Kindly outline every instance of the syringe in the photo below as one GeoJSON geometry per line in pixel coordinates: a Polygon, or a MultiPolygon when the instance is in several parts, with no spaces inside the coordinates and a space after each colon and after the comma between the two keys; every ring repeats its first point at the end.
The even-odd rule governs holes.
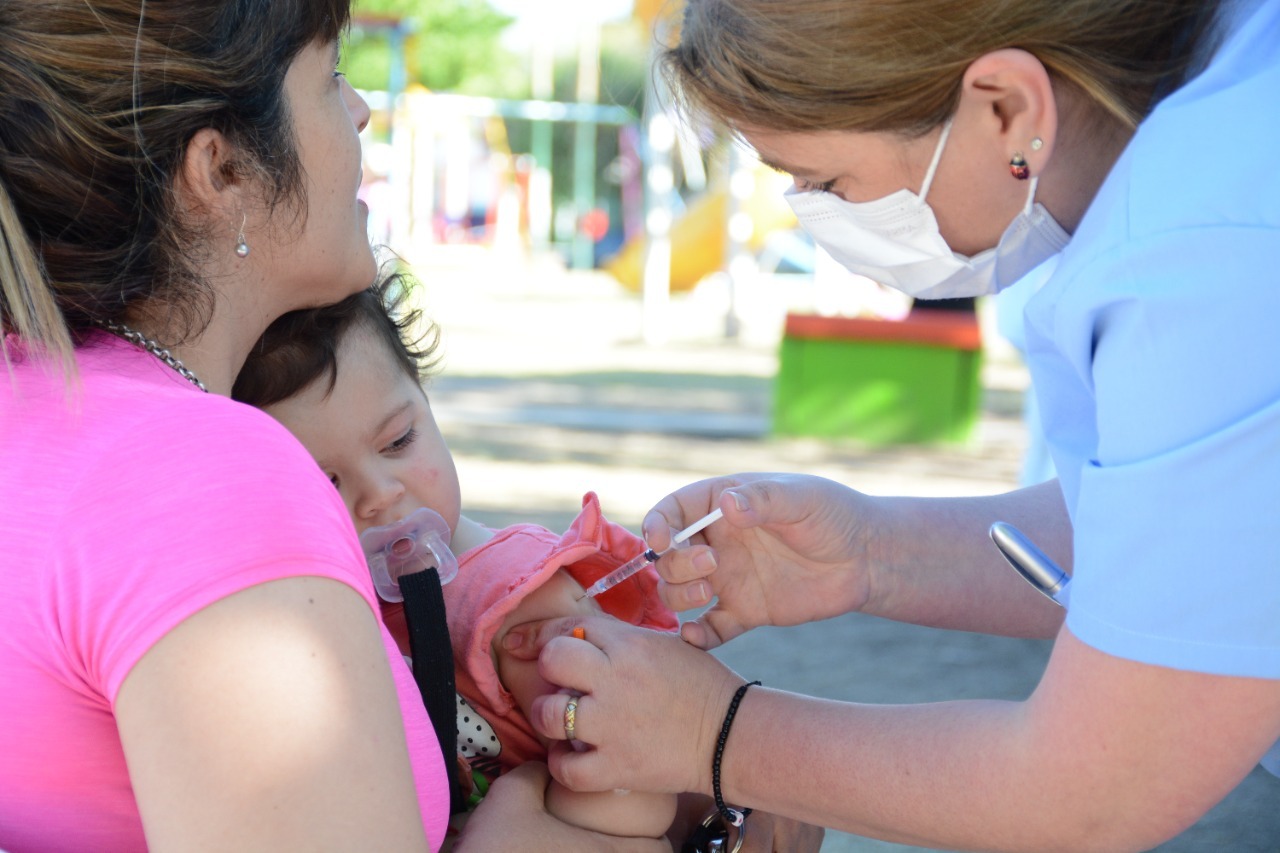
{"type": "Polygon", "coordinates": [[[586,590],[579,600],[599,595],[631,577],[647,566],[655,562],[670,551],[724,516],[722,510],[718,508],[674,535],[670,546],[661,553],[648,549],[599,580],[586,590]]]}

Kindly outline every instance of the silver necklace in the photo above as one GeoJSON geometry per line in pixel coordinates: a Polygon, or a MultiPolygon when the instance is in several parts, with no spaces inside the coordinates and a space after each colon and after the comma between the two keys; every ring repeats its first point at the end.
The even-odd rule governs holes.
{"type": "Polygon", "coordinates": [[[143,349],[159,359],[196,387],[207,393],[208,389],[200,379],[167,349],[141,333],[123,324],[110,321],[99,321],[98,325],[110,332],[143,349]]]}

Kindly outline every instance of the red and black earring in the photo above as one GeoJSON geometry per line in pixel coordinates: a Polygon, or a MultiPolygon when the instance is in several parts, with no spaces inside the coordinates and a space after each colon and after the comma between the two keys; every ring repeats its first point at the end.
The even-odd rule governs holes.
{"type": "MultiPolygon", "coordinates": [[[[1014,153],[1010,160],[1009,166],[1012,176],[1019,181],[1026,180],[1030,177],[1030,168],[1021,151],[1014,153]]],[[[1030,146],[1033,151],[1039,151],[1043,146],[1043,141],[1040,137],[1036,137],[1031,140],[1030,146]]]]}
{"type": "Polygon", "coordinates": [[[1010,171],[1013,177],[1020,181],[1027,180],[1030,176],[1030,169],[1028,164],[1021,152],[1014,152],[1009,164],[1010,171]]]}

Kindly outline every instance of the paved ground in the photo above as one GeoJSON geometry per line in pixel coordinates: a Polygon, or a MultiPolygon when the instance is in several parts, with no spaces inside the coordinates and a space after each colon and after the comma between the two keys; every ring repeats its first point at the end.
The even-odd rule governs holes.
{"type": "MultiPolygon", "coordinates": [[[[831,477],[872,493],[952,495],[1000,492],[1014,485],[1025,438],[1018,414],[1027,377],[1009,351],[994,346],[983,375],[986,392],[982,423],[967,447],[868,449],[850,441],[779,440],[768,436],[771,384],[782,311],[806,298],[803,284],[764,283],[738,295],[739,339],[730,343],[723,334],[728,295],[714,286],[674,299],[664,322],[647,324],[670,338],[662,347],[644,344],[640,300],[599,275],[566,275],[553,265],[516,263],[466,250],[419,258],[425,306],[445,330],[443,373],[428,390],[457,460],[468,513],[494,526],[529,520],[562,529],[575,514],[585,489],[597,490],[607,515],[635,529],[649,506],[672,489],[703,476],[746,470],[804,471],[831,477]]],[[[795,628],[757,630],[727,645],[719,654],[732,668],[775,687],[844,700],[896,703],[975,697],[1020,699],[1033,689],[1048,653],[1048,644],[938,631],[855,616],[795,628]]],[[[1258,770],[1213,813],[1182,836],[1158,848],[1161,853],[1280,851],[1280,782],[1258,770]]],[[[915,849],[831,832],[823,846],[825,853],[885,853],[915,849]]]]}

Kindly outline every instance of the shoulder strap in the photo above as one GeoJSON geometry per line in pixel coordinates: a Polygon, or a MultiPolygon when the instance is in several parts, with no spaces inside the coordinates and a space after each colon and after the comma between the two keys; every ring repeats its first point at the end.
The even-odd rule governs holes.
{"type": "Polygon", "coordinates": [[[457,732],[456,693],[452,647],[448,631],[442,587],[435,567],[401,577],[399,583],[404,601],[414,676],[440,745],[449,782],[451,814],[465,810],[457,768],[457,732]]]}

